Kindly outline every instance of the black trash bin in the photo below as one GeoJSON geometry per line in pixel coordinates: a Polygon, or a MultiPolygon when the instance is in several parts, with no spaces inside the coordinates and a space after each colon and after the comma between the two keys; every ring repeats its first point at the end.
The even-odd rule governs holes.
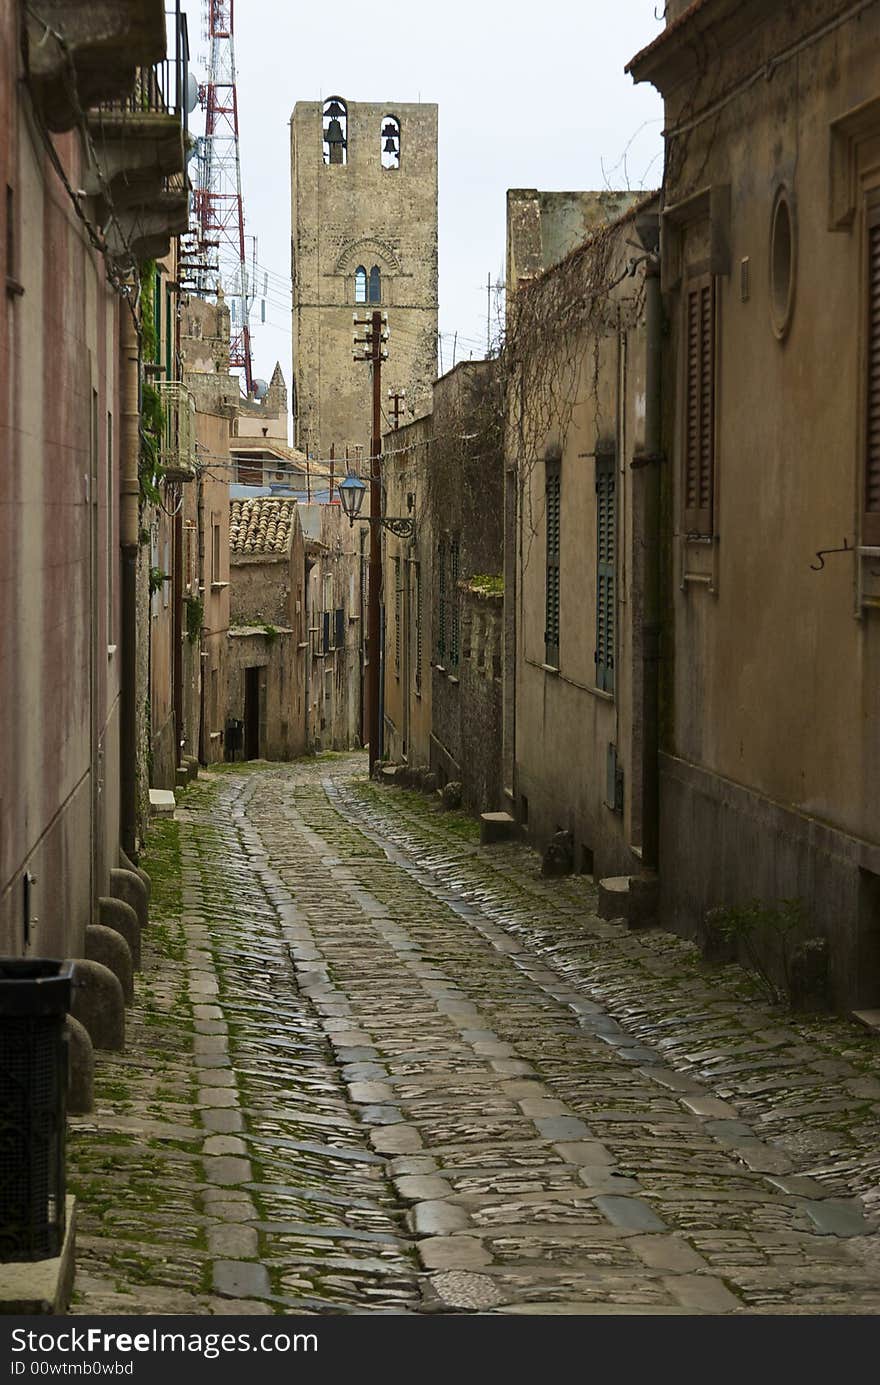
{"type": "Polygon", "coordinates": [[[70,1003],[73,963],[46,959],[0,959],[0,1261],[33,1261],[60,1255],[65,1235],[67,1046],[63,1022],[70,1003]]]}

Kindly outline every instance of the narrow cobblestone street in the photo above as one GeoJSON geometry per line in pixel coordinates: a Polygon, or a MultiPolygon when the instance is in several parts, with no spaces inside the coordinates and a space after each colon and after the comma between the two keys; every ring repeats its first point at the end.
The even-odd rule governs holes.
{"type": "Polygon", "coordinates": [[[475,825],[416,793],[378,788],[366,779],[363,756],[328,756],[287,766],[254,766],[200,777],[172,822],[155,826],[147,864],[155,892],[125,1055],[99,1054],[95,1114],[72,1121],[71,1184],[79,1199],[78,1272],[73,1311],[81,1313],[388,1313],[476,1311],[506,1313],[873,1313],[880,1310],[880,1065],[874,1038],[843,1019],[794,1017],[764,1004],[738,968],[708,971],[688,944],[661,931],[638,933],[596,918],[594,885],[584,877],[544,880],[535,854],[517,843],[479,848],[475,825]]]}

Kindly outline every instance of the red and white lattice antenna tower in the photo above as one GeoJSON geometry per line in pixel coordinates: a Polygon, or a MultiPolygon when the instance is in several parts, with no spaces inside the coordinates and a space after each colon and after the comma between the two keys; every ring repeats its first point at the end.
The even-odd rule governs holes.
{"type": "Polygon", "coordinates": [[[213,297],[221,286],[231,307],[233,327],[230,344],[230,367],[243,368],[248,395],[253,387],[249,317],[251,296],[245,250],[244,219],[241,179],[234,43],[234,0],[206,0],[207,36],[210,46],[209,78],[199,92],[205,112],[205,134],[199,141],[196,182],[193,192],[193,213],[197,231],[200,266],[196,273],[198,294],[213,297]]]}

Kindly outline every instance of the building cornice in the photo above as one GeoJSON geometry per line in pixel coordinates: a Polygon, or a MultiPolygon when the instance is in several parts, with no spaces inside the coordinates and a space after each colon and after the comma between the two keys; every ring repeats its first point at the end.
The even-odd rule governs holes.
{"type": "Polygon", "coordinates": [[[633,57],[624,69],[636,83],[650,82],[664,95],[706,66],[707,47],[713,52],[721,52],[776,14],[783,6],[786,0],[696,0],[650,44],[633,57]]]}

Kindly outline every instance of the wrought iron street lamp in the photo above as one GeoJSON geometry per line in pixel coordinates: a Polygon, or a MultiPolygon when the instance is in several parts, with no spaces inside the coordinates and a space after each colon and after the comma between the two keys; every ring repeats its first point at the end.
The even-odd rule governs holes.
{"type": "Polygon", "coordinates": [[[413,538],[415,529],[413,517],[401,517],[379,516],[377,520],[372,516],[362,515],[361,511],[368,484],[359,478],[349,474],[336,488],[344,512],[347,516],[352,527],[356,519],[360,518],[369,523],[377,522],[384,528],[402,538],[413,538]]]}

